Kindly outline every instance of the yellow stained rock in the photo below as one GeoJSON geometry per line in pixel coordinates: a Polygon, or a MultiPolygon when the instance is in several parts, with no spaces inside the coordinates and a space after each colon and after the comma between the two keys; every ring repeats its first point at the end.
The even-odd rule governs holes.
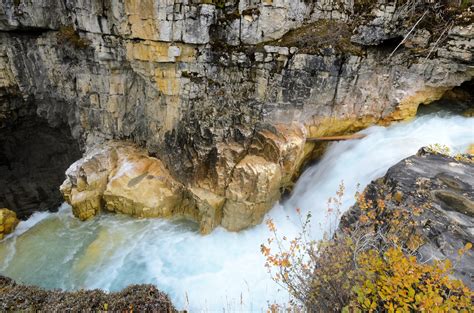
{"type": "Polygon", "coordinates": [[[231,180],[226,191],[226,201],[223,211],[222,225],[227,229],[233,231],[238,231],[257,224],[261,223],[264,215],[278,199],[280,195],[279,188],[281,184],[281,171],[279,165],[273,162],[268,161],[261,156],[251,155],[247,155],[244,159],[237,164],[232,174],[231,180]]]}
{"type": "Polygon", "coordinates": [[[466,117],[474,117],[474,108],[470,108],[466,110],[465,110],[462,115],[466,117]]]}
{"type": "Polygon", "coordinates": [[[154,5],[155,1],[151,0],[125,0],[125,13],[127,14],[128,20],[125,27],[130,27],[131,36],[134,38],[147,39],[151,39],[158,40],[158,29],[155,23],[156,19],[154,15],[155,10],[154,5]]]}
{"type": "Polygon", "coordinates": [[[175,215],[175,212],[184,210],[179,206],[183,205],[184,195],[183,186],[171,176],[161,161],[140,152],[135,149],[131,149],[125,148],[120,150],[115,168],[111,172],[109,176],[109,181],[104,192],[104,199],[108,210],[127,214],[139,217],[169,217],[175,215]]]}
{"type": "Polygon", "coordinates": [[[190,44],[174,43],[146,40],[141,42],[128,41],[126,45],[126,53],[128,61],[141,61],[162,63],[175,62],[196,62],[196,51],[195,46],[190,44]]]}
{"type": "Polygon", "coordinates": [[[387,124],[393,121],[407,120],[411,119],[415,117],[420,103],[425,105],[437,100],[441,99],[445,92],[451,88],[449,87],[426,87],[423,89],[419,90],[415,93],[406,97],[401,100],[395,111],[390,114],[382,120],[382,124],[387,124]]]}
{"type": "Polygon", "coordinates": [[[207,234],[220,225],[222,220],[222,213],[223,206],[226,200],[225,198],[205,189],[196,187],[192,187],[188,189],[192,194],[195,201],[198,212],[198,219],[200,226],[200,233],[207,234]]]}
{"type": "Polygon", "coordinates": [[[115,162],[115,158],[112,147],[107,146],[93,149],[82,159],[72,164],[66,172],[66,179],[60,187],[60,190],[65,200],[72,206],[73,214],[81,220],[86,220],[96,215],[102,209],[102,196],[107,185],[109,173],[115,162]]]}
{"type": "Polygon", "coordinates": [[[87,152],[84,158],[71,165],[66,174],[67,178],[61,187],[65,199],[73,208],[74,215],[83,220],[93,217],[103,209],[139,217],[164,217],[183,216],[199,222],[201,233],[206,234],[221,225],[231,231],[237,231],[260,223],[266,213],[280,196],[280,188],[288,184],[295,171],[299,168],[304,154],[305,130],[303,125],[276,125],[272,132],[262,131],[250,148],[246,149],[238,143],[219,144],[216,166],[205,176],[186,186],[174,178],[159,159],[148,156],[146,151],[128,143],[110,142],[87,152]]]}
{"type": "Polygon", "coordinates": [[[166,217],[174,215],[174,213],[187,214],[189,205],[185,198],[183,185],[173,179],[160,160],[148,156],[145,151],[130,144],[117,142],[111,142],[104,146],[95,148],[88,152],[84,158],[74,163],[66,172],[67,178],[60,188],[66,201],[72,206],[74,215],[84,221],[98,214],[104,208],[110,211],[118,212],[139,217],[166,217]]]}
{"type": "Polygon", "coordinates": [[[282,176],[280,185],[282,187],[291,184],[294,175],[302,165],[304,158],[306,135],[306,131],[303,125],[298,123],[294,123],[290,124],[280,124],[274,125],[274,131],[267,130],[263,130],[258,133],[250,151],[265,158],[265,159],[279,164],[282,176]]]}
{"type": "Polygon", "coordinates": [[[0,240],[4,238],[4,236],[13,232],[19,222],[18,217],[17,219],[16,213],[6,208],[0,208],[0,240]]]}

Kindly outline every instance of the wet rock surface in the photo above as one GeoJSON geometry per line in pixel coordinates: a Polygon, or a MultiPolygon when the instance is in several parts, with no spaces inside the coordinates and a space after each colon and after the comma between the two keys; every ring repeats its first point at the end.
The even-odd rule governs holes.
{"type": "Polygon", "coordinates": [[[13,311],[32,312],[40,311],[45,312],[63,312],[96,311],[127,312],[131,311],[144,312],[177,312],[167,295],[159,291],[152,285],[132,285],[119,292],[111,293],[106,293],[100,290],[84,290],[72,292],[67,292],[55,290],[45,290],[37,287],[21,285],[6,277],[0,275],[0,310],[7,312],[13,311]]]}
{"type": "MultiPolygon", "coordinates": [[[[474,275],[474,250],[469,250],[460,258],[457,251],[462,248],[468,243],[474,242],[474,160],[472,155],[460,155],[454,158],[437,153],[427,148],[422,148],[417,154],[402,161],[389,169],[385,176],[371,183],[365,191],[366,197],[374,203],[378,201],[384,201],[387,210],[399,210],[406,207],[411,211],[419,211],[413,217],[416,235],[421,237],[423,243],[417,251],[417,256],[421,262],[450,259],[454,265],[454,275],[463,280],[466,285],[473,289],[474,275]]],[[[346,213],[341,222],[342,227],[350,227],[363,215],[361,208],[357,205],[346,213]]]]}

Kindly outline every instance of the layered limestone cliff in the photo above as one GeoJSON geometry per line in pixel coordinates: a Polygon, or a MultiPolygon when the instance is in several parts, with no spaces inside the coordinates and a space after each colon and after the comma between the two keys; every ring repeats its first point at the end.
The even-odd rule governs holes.
{"type": "Polygon", "coordinates": [[[301,164],[314,148],[314,144],[304,142],[307,137],[347,133],[375,124],[413,117],[419,104],[438,100],[446,91],[472,79],[474,34],[471,15],[465,8],[440,13],[439,6],[419,1],[412,7],[392,1],[370,1],[363,5],[358,1],[289,0],[126,0],[113,1],[83,0],[3,0],[0,9],[0,121],[10,120],[17,112],[33,112],[54,127],[65,123],[86,153],[85,157],[70,169],[63,190],[81,218],[89,217],[103,208],[145,216],[165,216],[181,213],[199,220],[204,233],[219,225],[236,231],[260,222],[263,215],[297,173],[301,164]],[[123,164],[131,160],[135,162],[133,175],[116,176],[123,164]],[[422,15],[422,21],[395,53],[390,53],[422,15]],[[143,194],[130,190],[130,181],[151,188],[143,194]],[[116,148],[109,140],[130,142],[127,148],[116,148]],[[165,181],[142,178],[149,175],[166,177],[165,181]],[[93,173],[97,167],[104,171],[93,173]]]}

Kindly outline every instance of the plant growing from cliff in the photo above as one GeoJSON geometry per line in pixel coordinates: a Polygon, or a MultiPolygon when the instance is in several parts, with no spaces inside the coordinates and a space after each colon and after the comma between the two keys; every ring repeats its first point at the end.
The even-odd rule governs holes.
{"type": "MultiPolygon", "coordinates": [[[[474,293],[459,281],[451,279],[452,264],[448,260],[431,264],[420,264],[414,255],[422,242],[416,231],[416,218],[424,209],[408,209],[400,206],[395,211],[385,203],[387,199],[376,201],[370,201],[367,193],[363,192],[356,195],[360,213],[351,229],[341,229],[332,236],[319,241],[311,240],[311,216],[309,212],[303,220],[299,209],[297,212],[301,222],[302,230],[293,240],[281,235],[272,220],[267,220],[267,225],[273,235],[266,243],[261,245],[261,251],[266,258],[266,266],[273,279],[294,297],[290,307],[296,311],[305,310],[311,312],[402,312],[411,311],[444,312],[451,311],[468,312],[474,293]]],[[[340,187],[336,198],[330,200],[329,214],[339,214],[344,187],[340,187]]],[[[459,251],[460,257],[473,246],[468,243],[465,248],[459,251]]],[[[396,193],[392,196],[399,203],[404,194],[396,193]]],[[[275,311],[275,305],[271,309],[275,311]]]]}
{"type": "Polygon", "coordinates": [[[354,12],[358,14],[369,13],[374,7],[378,2],[377,0],[355,0],[354,3],[354,12]]]}
{"type": "Polygon", "coordinates": [[[89,40],[82,38],[81,38],[72,25],[68,25],[66,26],[61,26],[59,30],[58,29],[57,38],[59,43],[69,43],[73,45],[74,47],[79,49],[83,49],[87,48],[90,44],[89,40]]]}
{"type": "Polygon", "coordinates": [[[323,52],[327,48],[332,48],[337,52],[343,54],[363,55],[363,50],[351,41],[352,32],[350,27],[347,23],[331,20],[319,20],[315,22],[287,32],[282,38],[276,41],[264,44],[289,47],[296,47],[299,49],[299,53],[304,53],[315,54],[323,52]]]}
{"type": "Polygon", "coordinates": [[[461,153],[453,154],[451,150],[448,146],[440,144],[436,143],[438,144],[433,144],[426,147],[426,150],[430,153],[445,156],[450,157],[459,162],[470,163],[474,163],[474,158],[468,153],[465,154],[461,153]]]}
{"type": "Polygon", "coordinates": [[[206,4],[212,4],[221,9],[225,8],[226,0],[201,0],[201,3],[206,4]]]}

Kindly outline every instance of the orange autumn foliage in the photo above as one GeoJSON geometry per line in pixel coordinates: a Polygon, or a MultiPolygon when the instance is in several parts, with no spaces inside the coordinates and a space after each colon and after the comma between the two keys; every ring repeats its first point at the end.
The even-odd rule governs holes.
{"type": "MultiPolygon", "coordinates": [[[[332,237],[317,241],[311,240],[310,224],[311,214],[307,214],[306,219],[301,218],[301,211],[296,209],[301,221],[302,229],[296,238],[290,239],[280,233],[273,220],[267,220],[267,225],[273,236],[261,245],[261,251],[266,259],[266,266],[274,281],[288,291],[293,298],[291,302],[283,306],[274,304],[269,308],[271,312],[287,311],[294,312],[470,312],[473,303],[474,293],[461,282],[450,277],[453,267],[449,260],[436,261],[431,264],[419,263],[414,255],[417,249],[423,244],[423,239],[415,232],[416,220],[424,208],[407,208],[399,207],[395,210],[389,210],[383,200],[370,202],[363,193],[357,195],[358,203],[362,213],[356,227],[349,232],[336,231],[332,237]]],[[[338,214],[344,189],[343,185],[339,190],[336,198],[329,201],[328,211],[338,214]]],[[[473,247],[469,242],[459,253],[459,258],[473,247]]]]}

